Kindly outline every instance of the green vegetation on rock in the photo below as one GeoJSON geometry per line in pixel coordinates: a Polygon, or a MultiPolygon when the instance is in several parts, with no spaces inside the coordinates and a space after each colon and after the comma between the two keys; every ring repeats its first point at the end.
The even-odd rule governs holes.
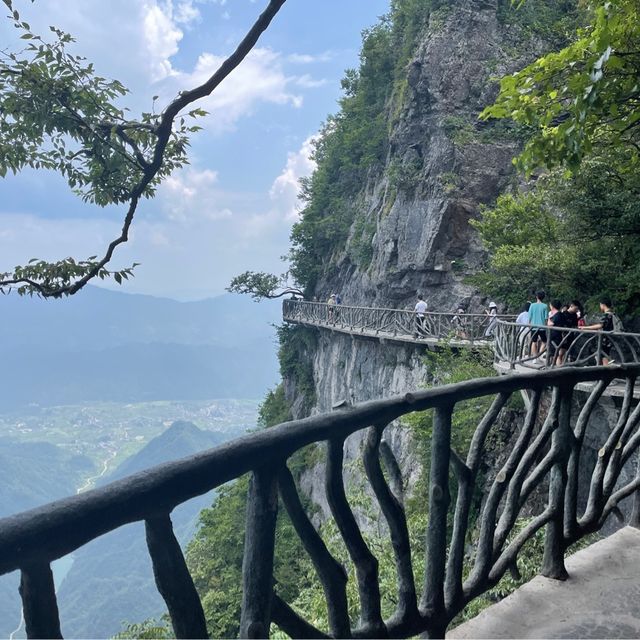
{"type": "MultiPolygon", "coordinates": [[[[524,190],[501,196],[493,207],[485,209],[477,227],[490,255],[487,268],[469,280],[484,292],[507,301],[514,310],[531,297],[533,289],[542,288],[564,301],[577,297],[594,305],[603,294],[612,297],[619,312],[634,314],[640,309],[640,296],[637,290],[640,259],[637,238],[640,228],[640,81],[640,8],[634,0],[611,2],[596,0],[582,4],[584,26],[573,32],[570,43],[560,51],[547,54],[514,75],[503,78],[498,100],[481,114],[486,118],[499,118],[528,128],[531,134],[516,162],[527,175],[538,171],[538,179],[524,190]]],[[[536,2],[524,2],[522,11],[534,11],[536,2]]]]}
{"type": "MultiPolygon", "coordinates": [[[[291,236],[291,272],[294,278],[307,292],[311,291],[336,252],[344,248],[351,226],[359,214],[357,196],[366,182],[383,171],[388,150],[388,128],[389,110],[392,96],[397,109],[402,102],[406,80],[406,68],[432,9],[446,3],[433,0],[393,0],[389,13],[381,18],[378,24],[364,31],[359,68],[347,70],[342,81],[343,97],[339,100],[340,111],[329,117],[316,140],[313,158],[318,166],[311,177],[303,180],[301,221],[294,225],[291,236]]],[[[368,258],[364,253],[357,258],[366,266],[368,258]]]]}

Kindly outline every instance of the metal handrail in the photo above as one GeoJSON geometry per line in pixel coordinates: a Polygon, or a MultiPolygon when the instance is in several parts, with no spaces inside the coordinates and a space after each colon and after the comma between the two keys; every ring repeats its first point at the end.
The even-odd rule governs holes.
{"type": "Polygon", "coordinates": [[[283,301],[283,319],[292,322],[324,327],[356,334],[420,341],[427,339],[435,340],[450,339],[460,343],[488,343],[493,337],[493,330],[498,319],[513,320],[516,316],[500,314],[496,315],[464,313],[437,312],[427,311],[423,314],[418,314],[413,310],[339,305],[291,299],[283,301]]]}
{"type": "Polygon", "coordinates": [[[507,570],[514,568],[520,550],[537,530],[546,526],[545,556],[541,573],[551,577],[565,577],[563,554],[570,544],[600,527],[622,499],[635,494],[636,508],[632,523],[640,526],[640,475],[620,485],[620,473],[640,447],[640,404],[632,412],[633,388],[640,365],[570,368],[469,381],[364,404],[284,424],[240,438],[209,451],[136,474],[112,484],[0,520],[0,575],[19,568],[21,572],[21,593],[28,637],[61,637],[51,563],[101,535],[130,522],[144,520],[156,583],[166,602],[177,637],[207,637],[203,608],[171,526],[170,513],[177,505],[246,473],[251,472],[243,567],[243,600],[240,627],[242,637],[266,637],[272,621],[293,637],[407,637],[426,632],[431,637],[442,637],[450,621],[472,600],[496,584],[507,570]],[[414,581],[406,520],[402,502],[387,483],[381,464],[397,472],[399,467],[383,437],[386,426],[407,413],[434,409],[429,488],[429,513],[426,566],[420,602],[414,581]],[[366,429],[363,457],[366,475],[388,525],[397,562],[398,608],[391,620],[381,619],[377,563],[362,537],[343,488],[343,446],[347,436],[366,429]],[[286,464],[289,457],[303,447],[316,442],[327,442],[325,497],[357,571],[361,604],[360,627],[352,630],[346,599],[346,573],[328,550],[303,507],[296,483],[286,464]],[[329,629],[319,630],[297,613],[274,592],[273,561],[278,491],[301,541],[312,561],[327,598],[329,629]],[[471,526],[469,515],[474,493],[486,483],[479,475],[486,440],[512,395],[523,390],[530,392],[529,406],[501,469],[496,469],[477,522],[471,526]],[[625,395],[615,428],[606,436],[594,467],[585,459],[582,448],[594,408],[613,378],[625,378],[625,395]],[[463,400],[490,396],[494,400],[476,429],[467,456],[452,450],[451,427],[455,406],[463,400]],[[549,482],[547,505],[516,537],[511,536],[519,513],[533,490],[549,482]],[[576,419],[572,419],[574,386],[588,381],[597,383],[576,419]],[[477,548],[470,574],[464,569],[465,551],[472,526],[476,526],[477,548]],[[578,479],[586,473],[592,475],[585,504],[578,505],[578,479]],[[551,390],[551,402],[541,402],[543,391],[551,390]],[[455,493],[455,508],[450,508],[450,495],[455,493]],[[456,473],[455,490],[449,471],[456,473]]]}
{"type": "Polygon", "coordinates": [[[508,365],[512,370],[517,367],[533,369],[567,366],[593,366],[602,364],[604,360],[626,364],[640,363],[640,334],[625,332],[606,332],[599,330],[564,328],[545,325],[523,325],[498,319],[496,326],[494,348],[496,362],[508,365]],[[533,342],[539,335],[544,339],[544,349],[534,354],[531,347],[533,342]]]}

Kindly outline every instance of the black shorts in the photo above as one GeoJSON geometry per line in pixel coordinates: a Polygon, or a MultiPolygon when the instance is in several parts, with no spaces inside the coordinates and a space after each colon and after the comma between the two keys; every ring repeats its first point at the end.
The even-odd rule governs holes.
{"type": "Polygon", "coordinates": [[[575,338],[574,334],[567,332],[552,331],[552,343],[554,347],[566,350],[570,347],[572,343],[575,338]]]}
{"type": "Polygon", "coordinates": [[[545,329],[537,329],[532,331],[531,338],[533,342],[537,342],[539,340],[544,343],[548,342],[547,341],[547,333],[545,329]]]}

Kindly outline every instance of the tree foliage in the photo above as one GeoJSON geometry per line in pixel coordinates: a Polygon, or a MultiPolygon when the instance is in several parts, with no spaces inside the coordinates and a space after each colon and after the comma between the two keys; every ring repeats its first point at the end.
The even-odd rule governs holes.
{"type": "Polygon", "coordinates": [[[9,10],[8,19],[12,21],[25,45],[21,51],[0,51],[0,177],[9,171],[16,173],[26,167],[51,170],[60,173],[76,193],[86,202],[101,206],[120,204],[126,208],[121,234],[110,243],[101,257],[93,256],[84,260],[69,258],[53,262],[34,259],[10,272],[0,274],[0,291],[5,293],[15,288],[19,294],[36,294],[46,297],[58,297],[76,293],[92,279],[113,276],[118,283],[132,275],[133,267],[113,272],[107,267],[117,247],[128,240],[128,234],[140,199],[152,197],[161,180],[187,162],[188,135],[200,128],[189,120],[205,114],[200,108],[186,109],[213,91],[245,57],[286,0],[272,0],[235,51],[202,85],[180,93],[161,113],[147,112],[133,119],[117,102],[128,91],[120,82],[103,78],[97,75],[92,64],[68,51],[73,38],[68,34],[52,26],[53,41],[35,33],[14,7],[11,0],[2,0],[9,10]]]}
{"type": "Polygon", "coordinates": [[[275,299],[290,294],[294,296],[302,296],[303,292],[300,288],[288,284],[288,274],[284,274],[279,276],[263,272],[257,272],[247,271],[233,278],[226,290],[233,293],[247,294],[258,301],[264,299],[275,299]]]}
{"type": "Polygon", "coordinates": [[[504,77],[501,81],[500,93],[495,103],[483,112],[483,118],[508,118],[533,128],[535,132],[516,161],[528,173],[537,168],[563,166],[575,169],[592,150],[621,145],[629,151],[629,162],[638,163],[640,148],[640,6],[636,0],[590,0],[588,25],[578,31],[571,44],[559,51],[547,54],[515,74],[504,77]]]}
{"type": "Polygon", "coordinates": [[[480,221],[474,223],[490,253],[487,268],[469,279],[485,292],[503,300],[514,310],[530,299],[535,289],[544,288],[551,295],[565,301],[575,298],[592,303],[595,311],[598,298],[604,295],[611,296],[620,312],[634,315],[640,308],[640,296],[637,285],[640,274],[640,172],[627,163],[628,155],[623,148],[611,148],[601,155],[590,155],[584,159],[579,169],[568,176],[560,169],[538,180],[533,192],[501,196],[494,207],[485,210],[480,221]]]}
{"type": "Polygon", "coordinates": [[[516,162],[528,175],[537,169],[548,170],[524,191],[500,197],[494,207],[485,209],[476,225],[490,253],[488,268],[470,279],[485,292],[507,301],[516,310],[538,287],[565,301],[575,297],[595,303],[602,294],[611,296],[622,313],[636,313],[640,307],[636,284],[639,276],[640,176],[640,5],[634,0],[591,0],[585,3],[586,25],[576,31],[570,44],[558,52],[547,54],[519,72],[502,79],[498,100],[484,111],[481,117],[511,119],[530,128],[533,133],[516,162]]]}

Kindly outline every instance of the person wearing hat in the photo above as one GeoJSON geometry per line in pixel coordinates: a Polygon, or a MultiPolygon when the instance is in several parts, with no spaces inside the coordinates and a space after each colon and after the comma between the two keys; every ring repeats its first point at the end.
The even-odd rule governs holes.
{"type": "Polygon", "coordinates": [[[485,337],[490,338],[494,336],[495,329],[497,322],[497,305],[495,302],[491,301],[488,306],[488,310],[484,311],[489,315],[489,322],[484,334],[485,337]]]}

